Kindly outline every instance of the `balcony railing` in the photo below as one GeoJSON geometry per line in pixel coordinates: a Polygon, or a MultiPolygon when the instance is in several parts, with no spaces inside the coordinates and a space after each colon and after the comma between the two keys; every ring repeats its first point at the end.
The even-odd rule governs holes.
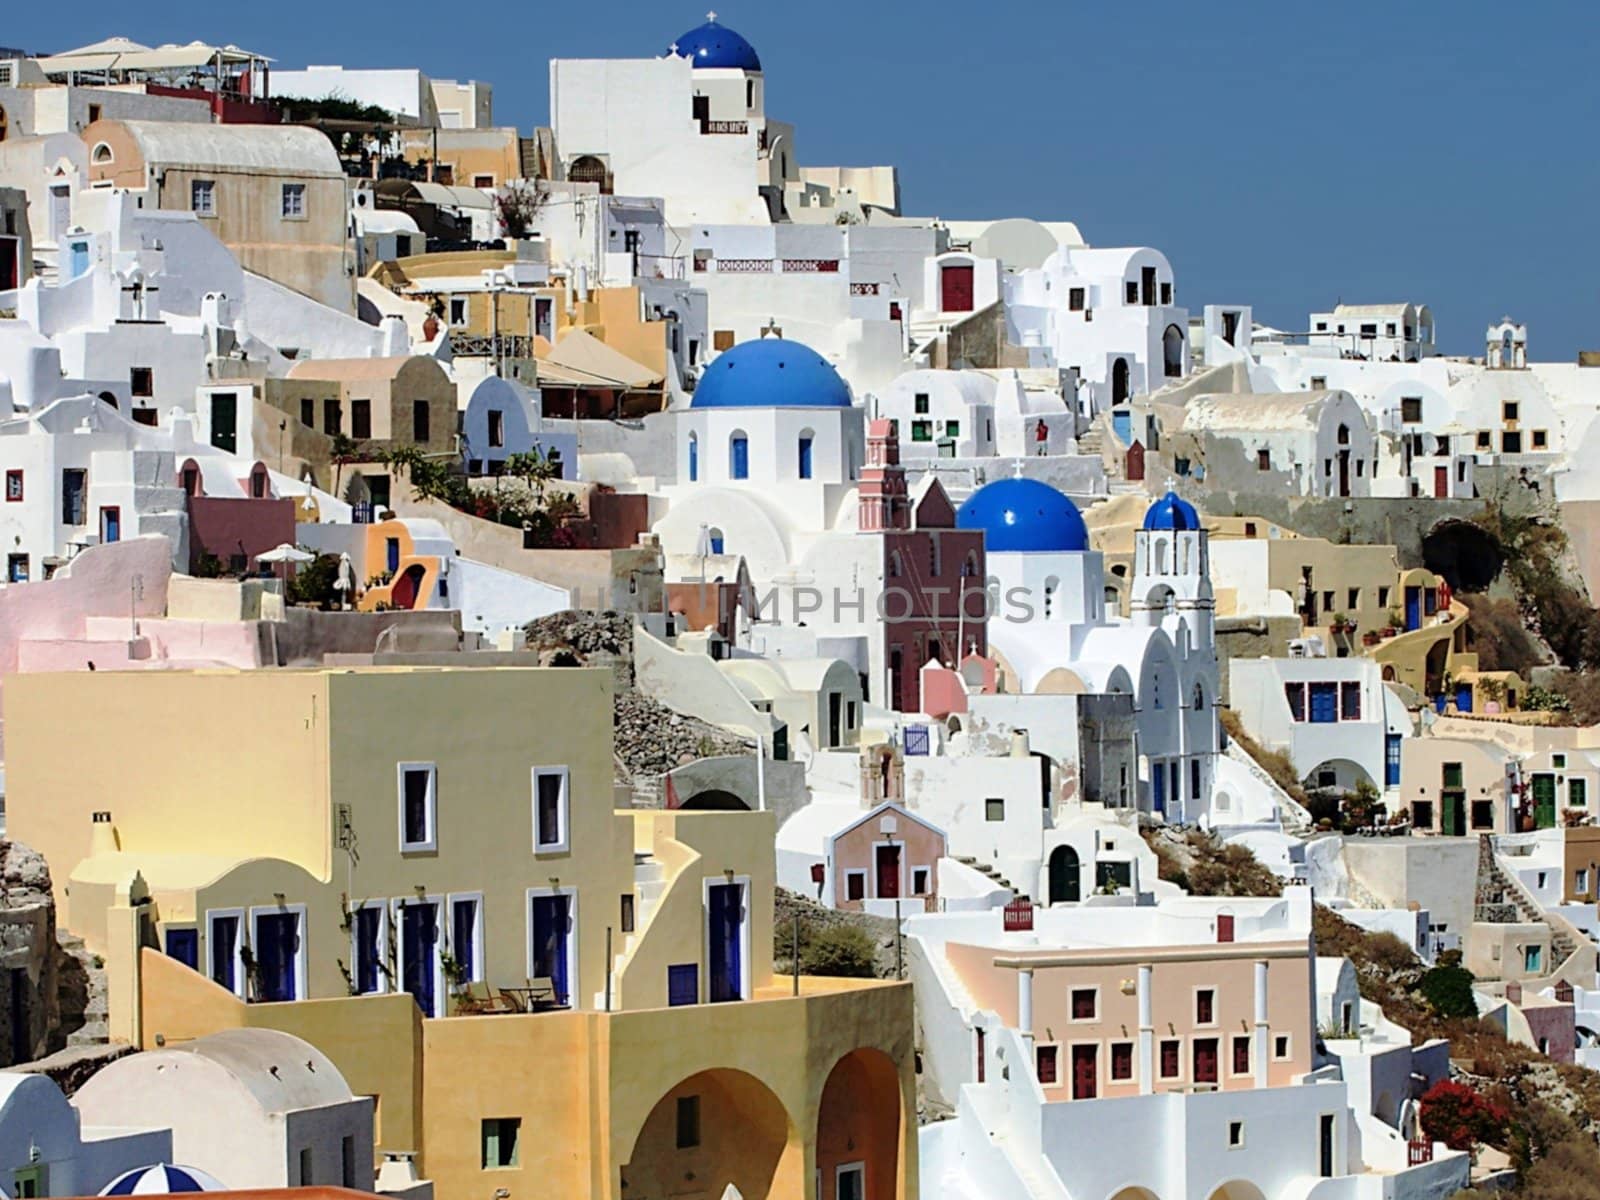
{"type": "Polygon", "coordinates": [[[877,282],[850,283],[850,293],[851,297],[860,296],[878,296],[880,286],[877,282]]]}
{"type": "Polygon", "coordinates": [[[1433,1162],[1434,1152],[1432,1140],[1410,1140],[1408,1144],[1408,1166],[1415,1166],[1433,1162]]]}
{"type": "Polygon", "coordinates": [[[840,260],[813,259],[782,259],[782,272],[787,273],[838,273],[840,260]]]}
{"type": "Polygon", "coordinates": [[[741,258],[737,259],[715,259],[715,268],[718,273],[771,273],[773,269],[773,261],[769,259],[741,258]]]}

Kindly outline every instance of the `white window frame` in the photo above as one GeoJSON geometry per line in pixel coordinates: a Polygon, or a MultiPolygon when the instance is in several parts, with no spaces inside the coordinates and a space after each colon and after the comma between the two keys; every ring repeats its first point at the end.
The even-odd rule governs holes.
{"type": "Polygon", "coordinates": [[[933,873],[931,867],[922,865],[913,865],[909,868],[910,886],[910,893],[911,897],[925,896],[932,893],[933,883],[933,873]],[[919,872],[925,873],[924,887],[919,891],[916,887],[917,876],[919,872]]]}
{"type": "Polygon", "coordinates": [[[1069,1086],[1069,1081],[1065,1079],[1063,1048],[1062,1043],[1055,1041],[1044,1041],[1034,1043],[1034,1081],[1041,1088],[1054,1089],[1069,1086]],[[1056,1079],[1054,1083],[1046,1083],[1038,1078],[1038,1057],[1039,1051],[1045,1049],[1054,1049],[1056,1053],[1056,1079]]]}
{"type": "Polygon", "coordinates": [[[1227,1146],[1228,1150],[1237,1150],[1244,1149],[1246,1145],[1246,1126],[1243,1119],[1232,1119],[1228,1121],[1227,1146]],[[1234,1139],[1234,1130],[1236,1126],[1238,1130],[1237,1140],[1234,1139]]]}
{"type": "Polygon", "coordinates": [[[1293,1051],[1292,1034],[1270,1031],[1269,1036],[1271,1040],[1271,1052],[1270,1061],[1279,1062],[1291,1061],[1293,1057],[1293,1051]],[[1285,1051],[1281,1056],[1276,1052],[1279,1038],[1283,1039],[1285,1051]]]}
{"type": "Polygon", "coordinates": [[[446,932],[449,949],[453,958],[458,958],[454,942],[455,927],[454,912],[456,903],[470,901],[476,905],[472,934],[473,972],[468,975],[465,982],[472,983],[482,982],[485,977],[483,953],[484,945],[484,895],[482,891],[450,893],[447,898],[446,932]]]}
{"type": "Polygon", "coordinates": [[[526,965],[526,978],[531,982],[534,977],[534,961],[532,900],[539,897],[567,896],[570,928],[567,935],[566,956],[570,988],[569,1007],[574,1010],[579,1009],[582,990],[581,976],[579,972],[579,895],[576,886],[531,887],[526,890],[524,908],[526,965]]]}
{"type": "Polygon", "coordinates": [[[537,856],[546,856],[570,853],[570,816],[571,772],[568,766],[537,766],[532,768],[530,779],[531,836],[533,853],[537,856]],[[562,784],[560,800],[557,808],[559,837],[554,843],[540,843],[539,812],[539,780],[546,775],[556,775],[561,778],[562,784]]]}
{"type": "Polygon", "coordinates": [[[869,871],[869,896],[874,899],[883,899],[878,893],[878,874],[876,851],[879,846],[892,845],[898,848],[897,863],[897,881],[898,897],[905,898],[908,894],[909,871],[906,854],[906,843],[901,839],[886,838],[871,842],[872,852],[872,861],[869,871]]]}
{"type": "Polygon", "coordinates": [[[708,998],[711,994],[709,972],[710,955],[709,892],[713,886],[736,886],[741,889],[740,904],[744,919],[741,924],[740,982],[741,1002],[748,1002],[753,998],[751,957],[753,916],[751,905],[751,875],[734,875],[730,877],[725,874],[705,877],[702,882],[702,908],[701,927],[702,943],[701,972],[702,995],[708,998]]]}
{"type": "Polygon", "coordinates": [[[354,902],[350,907],[350,967],[352,988],[357,986],[359,965],[358,942],[358,926],[355,914],[360,910],[373,909],[379,911],[378,950],[379,965],[376,991],[356,993],[361,995],[386,994],[392,990],[391,979],[386,959],[386,951],[389,944],[390,904],[382,899],[354,902]]]}
{"type": "Polygon", "coordinates": [[[430,1018],[448,1015],[446,985],[442,967],[442,951],[444,946],[445,930],[441,927],[447,911],[443,895],[430,893],[421,895],[414,894],[392,899],[390,917],[395,933],[396,968],[393,989],[400,994],[409,995],[404,984],[406,968],[404,928],[401,910],[407,904],[430,903],[435,906],[435,952],[433,968],[434,976],[433,998],[437,1012],[423,1014],[430,1018]]]}
{"type": "Polygon", "coordinates": [[[1180,1035],[1163,1038],[1157,1035],[1154,1045],[1154,1067],[1157,1083],[1180,1083],[1187,1078],[1186,1067],[1188,1060],[1188,1038],[1180,1035]],[[1162,1073],[1162,1063],[1161,1050],[1162,1042],[1174,1041],[1178,1043],[1177,1074],[1167,1075],[1162,1073]]]}
{"type": "Polygon", "coordinates": [[[283,220],[302,221],[308,220],[307,207],[307,186],[303,183],[290,182],[281,184],[280,197],[280,215],[283,220]],[[291,196],[296,198],[296,205],[291,206],[291,196]]]}
{"type": "Polygon", "coordinates": [[[863,903],[870,898],[868,872],[864,869],[848,869],[844,872],[845,878],[845,884],[844,903],[857,902],[863,903]],[[860,901],[853,900],[850,896],[849,880],[853,877],[859,877],[862,881],[862,895],[860,901]]]}
{"type": "Polygon", "coordinates": [[[246,999],[248,985],[242,952],[249,929],[249,922],[244,908],[220,908],[205,910],[204,976],[215,983],[211,973],[214,924],[215,919],[237,918],[233,949],[234,969],[234,980],[233,993],[241,999],[246,999]]]}
{"type": "Polygon", "coordinates": [[[216,181],[212,179],[197,179],[191,179],[191,212],[200,218],[215,219],[217,215],[216,204],[216,181]],[[205,206],[201,207],[199,202],[202,195],[205,199],[205,206]]]}
{"type": "Polygon", "coordinates": [[[1084,987],[1069,987],[1067,995],[1067,1020],[1069,1024],[1096,1024],[1100,1023],[1101,1005],[1101,989],[1099,985],[1084,987]],[[1087,1018],[1078,1018],[1072,1014],[1074,994],[1080,991],[1088,991],[1093,993],[1094,1001],[1094,1015],[1087,1018]]]}
{"type": "Polygon", "coordinates": [[[1220,989],[1213,983],[1193,986],[1190,1010],[1190,1021],[1196,1030],[1210,1031],[1221,1027],[1220,998],[1220,989]],[[1199,1021],[1198,996],[1203,992],[1211,992],[1211,1020],[1207,1022],[1199,1021]]]}
{"type": "Polygon", "coordinates": [[[397,764],[396,782],[397,786],[397,814],[398,820],[397,835],[400,854],[436,853],[438,848],[437,829],[437,808],[438,772],[436,763],[429,761],[404,761],[397,764]],[[411,771],[427,771],[429,779],[425,808],[426,836],[422,841],[408,842],[406,838],[406,793],[405,788],[406,774],[411,771]]]}
{"type": "Polygon", "coordinates": [[[308,916],[307,905],[303,903],[254,906],[250,907],[248,923],[252,952],[259,941],[257,928],[259,919],[262,915],[278,915],[291,914],[297,916],[298,924],[296,939],[297,943],[294,959],[295,1001],[309,999],[308,988],[308,916]]]}
{"type": "Polygon", "coordinates": [[[1226,1036],[1224,1049],[1227,1056],[1226,1071],[1222,1073],[1225,1078],[1232,1079],[1252,1078],[1254,1074],[1256,1052],[1255,1037],[1254,1033],[1245,1033],[1231,1032],[1226,1036]],[[1237,1038],[1246,1038],[1248,1045],[1248,1069],[1242,1072],[1234,1071],[1233,1044],[1237,1038]]]}
{"type": "Polygon", "coordinates": [[[1105,1050],[1106,1068],[1107,1072],[1106,1081],[1107,1086],[1127,1086],[1137,1084],[1139,1076],[1139,1059],[1138,1042],[1134,1039],[1122,1037],[1108,1039],[1105,1050]],[[1130,1047],[1130,1074],[1125,1078],[1115,1078],[1113,1075],[1115,1059],[1114,1048],[1119,1045],[1126,1045],[1130,1047]]]}
{"type": "Polygon", "coordinates": [[[866,1184],[866,1169],[864,1161],[855,1161],[839,1164],[835,1170],[835,1183],[834,1196],[838,1198],[842,1193],[840,1187],[843,1178],[846,1174],[853,1173],[859,1174],[861,1181],[861,1186],[858,1194],[864,1197],[867,1195],[866,1184]]]}

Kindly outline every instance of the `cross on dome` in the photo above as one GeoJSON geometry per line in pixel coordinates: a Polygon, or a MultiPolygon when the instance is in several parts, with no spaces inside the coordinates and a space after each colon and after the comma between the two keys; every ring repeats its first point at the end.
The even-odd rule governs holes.
{"type": "Polygon", "coordinates": [[[718,14],[714,11],[707,11],[707,22],[716,22],[718,14]]]}

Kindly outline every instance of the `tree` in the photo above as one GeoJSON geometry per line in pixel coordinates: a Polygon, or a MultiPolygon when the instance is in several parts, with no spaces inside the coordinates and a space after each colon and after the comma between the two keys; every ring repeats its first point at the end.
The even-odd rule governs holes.
{"type": "Polygon", "coordinates": [[[332,438],[329,457],[335,468],[335,475],[333,492],[336,496],[340,493],[343,467],[360,460],[361,452],[359,444],[342,433],[335,433],[332,438]]]}
{"type": "Polygon", "coordinates": [[[1423,1131],[1431,1139],[1445,1143],[1452,1150],[1470,1151],[1478,1143],[1501,1144],[1508,1138],[1510,1118],[1508,1111],[1467,1085],[1444,1079],[1432,1087],[1421,1099],[1420,1123],[1423,1131]]]}
{"type": "Polygon", "coordinates": [[[839,977],[876,978],[876,944],[870,935],[856,925],[834,925],[816,932],[802,948],[802,972],[806,974],[839,977]]]}
{"type": "Polygon", "coordinates": [[[1446,962],[1441,960],[1440,964],[1427,971],[1419,981],[1418,990],[1437,1016],[1444,1018],[1472,1018],[1477,1016],[1477,1005],[1472,989],[1474,978],[1472,973],[1455,962],[1446,962]]]}
{"type": "Polygon", "coordinates": [[[533,494],[536,503],[543,507],[547,487],[550,481],[561,478],[561,464],[536,446],[532,451],[514,453],[505,460],[505,473],[522,481],[533,494]]]}
{"type": "Polygon", "coordinates": [[[495,211],[506,237],[520,240],[528,235],[533,222],[546,203],[548,194],[536,185],[525,183],[511,184],[496,194],[494,201],[495,211]]]}
{"type": "MultiPolygon", "coordinates": [[[[340,556],[329,554],[318,554],[312,562],[303,564],[298,572],[289,578],[286,588],[287,597],[292,604],[313,605],[325,609],[331,609],[341,597],[334,585],[338,578],[340,565],[340,556]]],[[[346,598],[354,601],[354,596],[346,598]]]]}

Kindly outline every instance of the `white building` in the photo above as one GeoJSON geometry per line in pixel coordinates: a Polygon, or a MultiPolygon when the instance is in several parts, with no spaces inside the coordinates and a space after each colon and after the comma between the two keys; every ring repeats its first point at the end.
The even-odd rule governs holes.
{"type": "Polygon", "coordinates": [[[1197,396],[1184,411],[1183,432],[1192,437],[1206,475],[1216,485],[1240,486],[1254,474],[1260,481],[1257,490],[1280,490],[1289,494],[1328,498],[1370,496],[1379,458],[1376,438],[1361,407],[1348,393],[1330,390],[1313,394],[1212,394],[1197,396]]]}
{"type": "Polygon", "coordinates": [[[1505,317],[1497,324],[1489,326],[1486,336],[1486,366],[1496,369],[1520,369],[1527,367],[1526,350],[1526,325],[1515,322],[1509,317],[1505,317]]]}
{"type": "Polygon", "coordinates": [[[1347,356],[1382,361],[1414,362],[1437,354],[1433,318],[1429,306],[1406,303],[1395,304],[1337,305],[1331,312],[1311,313],[1307,343],[1312,346],[1328,346],[1347,356]]]}
{"type": "Polygon", "coordinates": [[[1025,347],[1040,347],[1044,365],[1076,369],[1080,378],[1079,413],[1088,419],[1138,394],[1151,392],[1189,371],[1188,312],[1176,304],[1173,271],[1165,256],[1152,248],[1087,248],[1062,246],[1041,267],[1008,274],[1004,280],[1009,342],[1025,347]]]}
{"type": "Polygon", "coordinates": [[[8,1195],[43,1197],[94,1195],[126,1171],[172,1159],[172,1136],[168,1128],[155,1128],[128,1120],[128,1112],[113,1114],[110,1120],[90,1115],[63,1095],[59,1087],[47,1075],[10,1071],[0,1072],[0,1175],[8,1195]]]}
{"type": "Polygon", "coordinates": [[[178,1045],[128,1056],[104,1066],[78,1092],[73,1101],[87,1120],[126,1127],[170,1129],[174,1157],[240,1189],[325,1185],[372,1191],[374,1178],[374,1100],[353,1095],[335,1065],[312,1045],[282,1031],[256,1028],[225,1030],[178,1045]]]}

